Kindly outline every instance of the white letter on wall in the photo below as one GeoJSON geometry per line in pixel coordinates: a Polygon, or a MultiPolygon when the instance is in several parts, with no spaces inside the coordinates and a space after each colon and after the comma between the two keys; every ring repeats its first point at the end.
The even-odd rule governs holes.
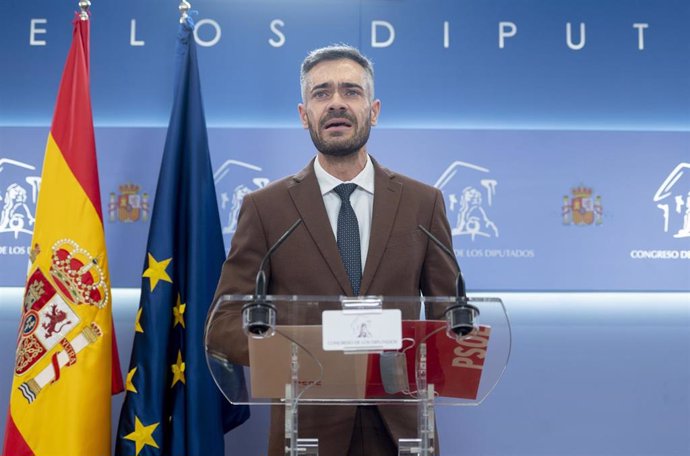
{"type": "Polygon", "coordinates": [[[277,26],[284,27],[285,23],[280,19],[276,19],[270,22],[270,27],[271,31],[279,38],[277,39],[271,38],[268,40],[270,45],[276,48],[281,47],[285,44],[286,40],[285,36],[282,32],[277,26]]]}
{"type": "Polygon", "coordinates": [[[570,49],[577,50],[581,50],[585,45],[586,41],[585,28],[585,24],[581,22],[580,25],[580,41],[577,45],[572,42],[572,29],[571,24],[569,21],[566,25],[566,34],[567,44],[570,49]]]}
{"type": "Polygon", "coordinates": [[[46,24],[48,19],[43,18],[39,19],[31,19],[30,26],[30,46],[46,46],[46,40],[37,40],[36,37],[37,34],[45,34],[47,31],[47,29],[41,28],[36,27],[37,24],[46,24]]]}
{"type": "Polygon", "coordinates": [[[444,45],[443,43],[444,48],[448,49],[450,45],[449,28],[449,23],[448,21],[444,21],[444,45]]]}
{"type": "Polygon", "coordinates": [[[637,28],[638,30],[638,49],[640,50],[644,50],[644,30],[648,28],[650,24],[646,23],[634,23],[632,28],[637,28]]]}
{"type": "Polygon", "coordinates": [[[197,44],[203,47],[211,47],[217,44],[221,37],[221,29],[219,25],[216,21],[209,19],[202,19],[196,23],[194,30],[194,37],[197,44]],[[208,41],[204,41],[200,39],[198,35],[198,31],[202,26],[207,24],[211,25],[215,31],[215,35],[212,39],[208,41]]]}
{"type": "Polygon", "coordinates": [[[371,21],[371,46],[375,48],[381,48],[388,47],[394,42],[395,36],[395,30],[393,26],[389,22],[385,21],[377,20],[371,21]],[[388,29],[389,36],[387,40],[383,42],[379,42],[377,38],[377,27],[382,26],[388,29]]]}
{"type": "Polygon", "coordinates": [[[499,48],[503,49],[505,45],[505,38],[512,37],[516,35],[517,29],[516,25],[512,22],[499,22],[499,48]]]}
{"type": "Polygon", "coordinates": [[[137,40],[136,37],[136,19],[131,19],[130,38],[130,45],[133,46],[144,46],[145,42],[142,40],[137,40]]]}

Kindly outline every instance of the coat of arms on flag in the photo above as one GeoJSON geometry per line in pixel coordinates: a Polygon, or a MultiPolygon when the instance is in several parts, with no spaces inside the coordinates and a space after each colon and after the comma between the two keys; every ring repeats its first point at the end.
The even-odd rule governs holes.
{"type": "Polygon", "coordinates": [[[64,240],[58,242],[53,246],[51,264],[48,277],[37,267],[28,279],[24,299],[24,314],[21,322],[15,369],[15,374],[21,377],[56,347],[61,347],[51,356],[51,363],[34,376],[26,379],[18,388],[30,404],[47,384],[57,382],[60,378],[61,370],[76,363],[81,350],[102,336],[101,328],[94,322],[80,328],[80,306],[94,306],[102,309],[109,301],[108,287],[97,261],[74,241],[64,240]]]}

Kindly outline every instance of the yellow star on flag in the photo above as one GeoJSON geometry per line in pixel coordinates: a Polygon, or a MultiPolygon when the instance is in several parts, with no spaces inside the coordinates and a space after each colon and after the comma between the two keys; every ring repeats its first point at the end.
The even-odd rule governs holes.
{"type": "Polygon", "coordinates": [[[159,280],[162,280],[171,283],[173,282],[165,270],[169,264],[172,260],[172,258],[165,259],[159,262],[153,257],[151,253],[148,253],[148,268],[143,272],[143,277],[147,277],[150,279],[151,291],[153,292],[159,280]]]}
{"type": "Polygon", "coordinates": [[[173,309],[174,319],[174,323],[173,328],[179,323],[185,329],[184,314],[186,308],[186,304],[181,303],[181,297],[178,293],[177,302],[173,309]]]}
{"type": "Polygon", "coordinates": [[[178,350],[177,362],[171,366],[173,374],[173,379],[172,383],[171,388],[174,387],[177,382],[180,381],[184,384],[186,384],[186,381],[184,373],[186,366],[182,359],[181,352],[178,350]]]}
{"type": "Polygon", "coordinates": [[[158,422],[148,426],[144,426],[136,415],[135,418],[135,431],[125,436],[124,438],[135,442],[136,450],[136,456],[138,456],[146,444],[155,448],[159,448],[157,444],[153,438],[152,434],[159,424],[158,422]]]}
{"type": "Polygon", "coordinates": [[[137,312],[137,313],[135,321],[135,332],[142,333],[144,332],[142,326],[141,328],[140,320],[142,313],[143,308],[140,307],[137,312]]]}
{"type": "Polygon", "coordinates": [[[136,372],[137,368],[138,367],[135,367],[129,371],[126,378],[126,390],[134,393],[138,393],[137,389],[135,387],[133,384],[133,377],[136,372]]]}

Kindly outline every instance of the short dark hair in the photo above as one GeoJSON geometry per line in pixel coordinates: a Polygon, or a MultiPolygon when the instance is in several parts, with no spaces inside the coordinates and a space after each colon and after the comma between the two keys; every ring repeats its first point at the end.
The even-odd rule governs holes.
{"type": "Polygon", "coordinates": [[[345,59],[353,61],[361,66],[365,71],[369,80],[369,95],[372,100],[374,96],[374,73],[372,61],[362,54],[359,50],[352,46],[345,44],[338,44],[324,47],[311,51],[303,61],[301,66],[300,75],[300,82],[302,95],[305,99],[306,81],[306,77],[313,67],[324,61],[331,61],[345,59]]]}

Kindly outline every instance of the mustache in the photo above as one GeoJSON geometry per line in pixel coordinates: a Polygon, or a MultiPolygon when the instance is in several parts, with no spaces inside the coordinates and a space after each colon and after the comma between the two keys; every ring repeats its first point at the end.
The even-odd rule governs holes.
{"type": "Polygon", "coordinates": [[[355,116],[349,113],[345,112],[330,111],[320,120],[319,125],[320,127],[324,127],[327,122],[334,119],[343,119],[349,121],[352,125],[356,125],[357,123],[355,116]]]}

